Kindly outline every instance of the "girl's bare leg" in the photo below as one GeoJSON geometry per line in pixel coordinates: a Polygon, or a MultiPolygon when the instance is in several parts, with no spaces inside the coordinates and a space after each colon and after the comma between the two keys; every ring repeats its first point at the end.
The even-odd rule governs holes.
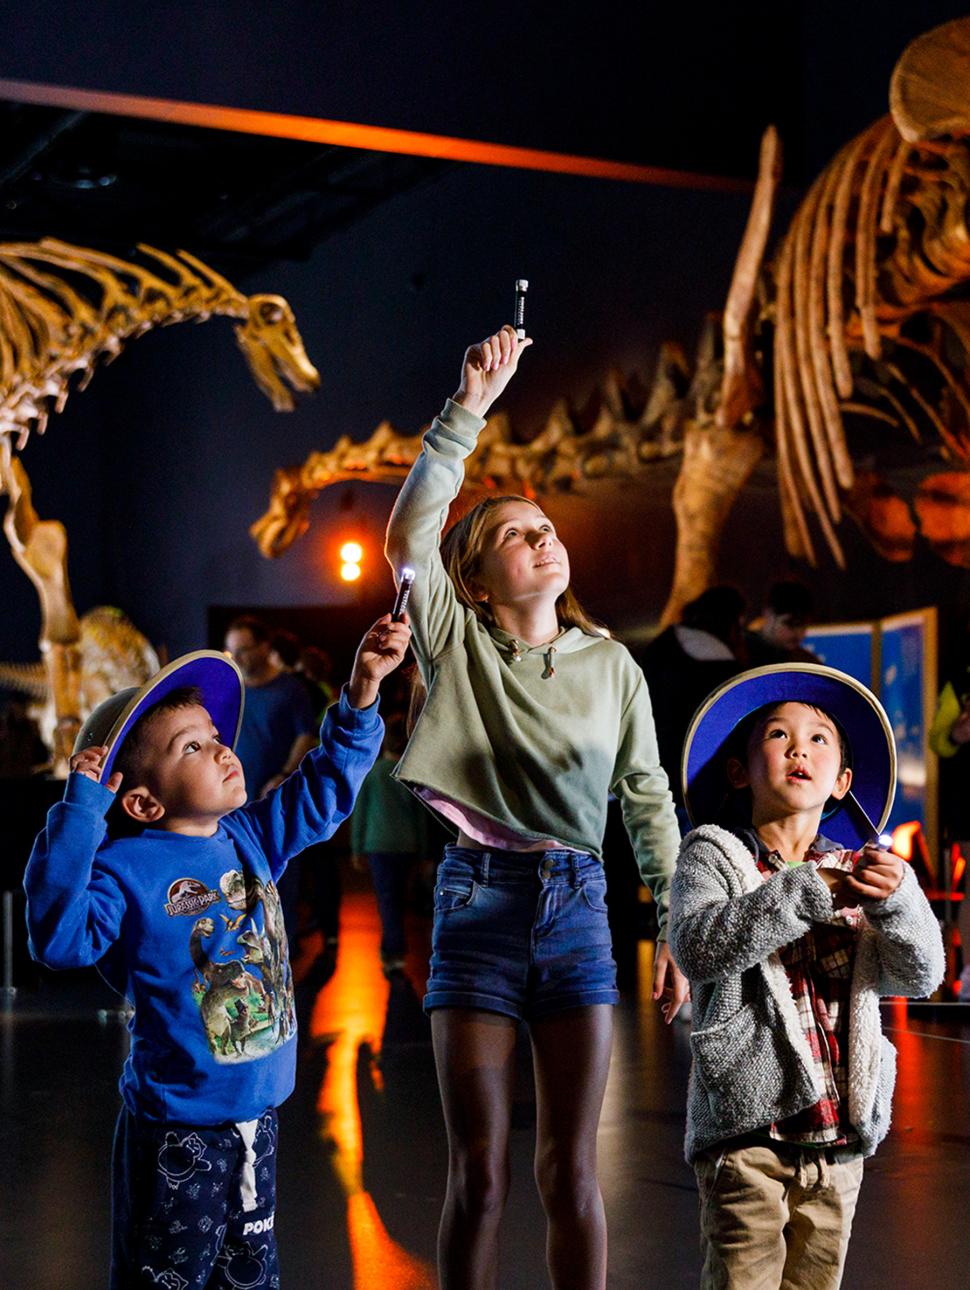
{"type": "Polygon", "coordinates": [[[554,1290],[603,1290],[606,1284],[607,1238],[604,1208],[597,1177],[596,1136],[610,1062],[614,1008],[605,1004],[571,1010],[533,1024],[532,1037],[537,1099],[536,1178],[548,1222],[547,1259],[554,1290]]]}
{"type": "Polygon", "coordinates": [[[512,1018],[477,1010],[439,1008],[432,1013],[432,1035],[449,1148],[449,1169],[446,1197],[439,1230],[438,1257],[441,1290],[494,1290],[498,1283],[498,1230],[509,1187],[508,1145],[515,1063],[516,1023],[512,1018]]]}

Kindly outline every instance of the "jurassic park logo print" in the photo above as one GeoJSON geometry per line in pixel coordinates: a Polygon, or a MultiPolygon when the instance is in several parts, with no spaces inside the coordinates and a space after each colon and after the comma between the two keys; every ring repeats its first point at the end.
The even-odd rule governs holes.
{"type": "Polygon", "coordinates": [[[197,915],[221,899],[221,892],[207,888],[205,884],[195,878],[179,878],[171,884],[167,894],[166,913],[170,916],[197,915]]]}

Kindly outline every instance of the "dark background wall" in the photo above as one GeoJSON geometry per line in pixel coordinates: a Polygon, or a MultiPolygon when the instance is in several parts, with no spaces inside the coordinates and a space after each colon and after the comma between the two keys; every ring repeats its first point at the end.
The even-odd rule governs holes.
{"type": "MultiPolygon", "coordinates": [[[[39,514],[63,519],[71,537],[70,569],[77,606],[117,603],[156,641],[176,653],[204,643],[210,605],[346,605],[362,594],[368,608],[382,606],[391,588],[378,548],[393,489],[358,485],[330,490],[315,505],[312,531],[279,562],[265,562],[246,532],[265,507],[272,472],[345,434],[362,439],[385,417],[405,431],[426,422],[455,387],[463,348],[508,317],[514,277],[530,277],[529,323],[537,342],[504,404],[524,435],[538,428],[560,396],[583,402],[612,364],[650,379],[660,342],[678,338],[692,352],[705,311],[722,305],[749,203],[746,196],[465,167],[394,199],[320,247],[308,263],[275,265],[239,282],[246,291],[275,290],[288,297],[323,383],[319,393],[289,416],[277,416],[252,384],[226,321],[170,329],[137,341],[24,452],[39,514]],[[352,529],[366,541],[370,578],[363,593],[350,593],[335,580],[334,542],[352,529]]],[[[908,38],[961,11],[956,5],[701,5],[674,16],[650,4],[590,16],[588,7],[529,6],[480,30],[454,6],[365,6],[211,4],[198,6],[40,5],[6,14],[0,75],[375,122],[753,177],[760,127],[773,117],[785,130],[789,181],[777,230],[810,176],[852,132],[885,111],[890,69],[908,38]]],[[[573,549],[578,590],[601,617],[632,630],[656,620],[669,586],[674,544],[668,496],[674,472],[665,466],[634,487],[594,488],[583,498],[548,502],[573,549]]],[[[860,617],[936,601],[946,607],[970,603],[967,576],[921,553],[908,566],[888,566],[849,532],[850,572],[797,570],[817,586],[824,617],[860,617]]],[[[773,484],[766,469],[748,490],[732,521],[721,570],[757,601],[768,578],[787,571],[773,484]]],[[[0,658],[32,658],[39,620],[33,587],[0,550],[0,658]]]]}

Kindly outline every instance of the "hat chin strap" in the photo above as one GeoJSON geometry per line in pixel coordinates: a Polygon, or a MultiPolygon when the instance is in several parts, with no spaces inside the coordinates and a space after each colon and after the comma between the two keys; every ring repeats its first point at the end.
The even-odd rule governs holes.
{"type": "Polygon", "coordinates": [[[853,792],[850,788],[840,804],[846,808],[856,827],[862,832],[867,834],[870,841],[878,839],[879,834],[877,828],[853,792]]]}

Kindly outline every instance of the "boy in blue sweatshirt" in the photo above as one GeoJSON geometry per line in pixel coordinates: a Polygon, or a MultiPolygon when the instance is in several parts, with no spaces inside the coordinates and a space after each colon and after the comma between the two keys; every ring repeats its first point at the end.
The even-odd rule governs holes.
{"type": "Polygon", "coordinates": [[[120,1083],[123,1102],[114,1145],[112,1290],[164,1285],[167,1289],[279,1286],[274,1230],[276,1109],[294,1086],[296,1046],[293,988],[277,885],[290,857],[330,834],[351,813],[360,783],[378,754],[384,729],[376,705],[380,682],[404,657],[411,630],[387,615],[371,628],[358,649],[349,683],[323,721],[320,743],[273,793],[248,805],[242,768],[233,750],[242,717],[244,686],[237,667],[225,654],[201,650],[170,663],[140,689],[124,691],[96,707],[79,734],[63,800],[52,807],[24,877],[31,953],[51,969],[93,965],[133,1006],[130,1050],[120,1083]]]}

